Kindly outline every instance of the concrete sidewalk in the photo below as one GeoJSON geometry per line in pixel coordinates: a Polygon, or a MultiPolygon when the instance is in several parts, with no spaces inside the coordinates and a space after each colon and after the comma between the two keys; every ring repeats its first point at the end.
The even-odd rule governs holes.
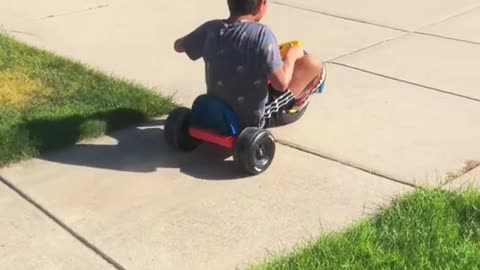
{"type": "Polygon", "coordinates": [[[2,175],[60,218],[73,230],[80,234],[127,269],[230,269],[261,260],[271,252],[281,251],[294,245],[301,239],[306,239],[323,231],[337,229],[389,202],[395,196],[412,188],[285,147],[279,146],[277,157],[269,172],[250,179],[236,173],[230,158],[224,161],[222,151],[206,146],[191,154],[181,154],[173,151],[163,143],[161,124],[153,124],[115,133],[113,136],[91,141],[63,152],[46,155],[43,159],[22,163],[12,168],[3,170],[2,175]]]}
{"type": "Polygon", "coordinates": [[[0,261],[2,270],[35,269],[49,270],[52,269],[82,269],[86,270],[97,269],[115,269],[100,257],[74,238],[28,202],[21,198],[14,192],[2,184],[0,187],[0,210],[2,214],[0,218],[0,261]]]}
{"type": "MultiPolygon", "coordinates": [[[[316,236],[324,230],[337,230],[388,202],[392,197],[410,191],[414,185],[439,185],[447,175],[462,170],[468,160],[480,160],[480,126],[477,121],[480,110],[479,78],[476,73],[476,60],[480,58],[480,26],[479,0],[441,1],[405,1],[394,3],[377,0],[363,1],[272,0],[270,14],[266,20],[281,40],[301,39],[312,53],[328,62],[329,77],[325,94],[315,96],[304,118],[293,125],[272,130],[282,144],[272,167],[266,174],[246,179],[236,173],[229,158],[219,149],[206,146],[191,154],[177,154],[163,144],[161,120],[80,144],[72,148],[0,170],[0,175],[117,263],[116,269],[230,269],[260,260],[271,251],[287,250],[310,236],[316,236]]],[[[68,5],[63,1],[49,0],[36,7],[25,0],[1,2],[0,9],[8,15],[0,17],[0,24],[18,39],[78,60],[110,73],[156,87],[164,94],[175,94],[176,101],[188,104],[204,90],[202,61],[193,63],[172,51],[172,41],[207,19],[226,16],[225,1],[153,1],[100,0],[78,1],[68,5]]],[[[107,269],[111,266],[92,250],[87,248],[31,206],[27,215],[37,215],[34,220],[66,240],[61,253],[52,254],[49,248],[40,248],[47,240],[41,228],[31,232],[20,217],[22,209],[9,211],[0,224],[2,240],[12,231],[10,220],[19,220],[19,246],[8,245],[0,263],[14,269],[107,269]],[[67,260],[72,253],[86,262],[67,260]]],[[[0,203],[6,209],[18,204],[28,208],[28,203],[4,186],[9,199],[0,203]]],[[[478,180],[471,177],[448,184],[478,180]]],[[[477,174],[478,168],[466,176],[477,174]]]]}

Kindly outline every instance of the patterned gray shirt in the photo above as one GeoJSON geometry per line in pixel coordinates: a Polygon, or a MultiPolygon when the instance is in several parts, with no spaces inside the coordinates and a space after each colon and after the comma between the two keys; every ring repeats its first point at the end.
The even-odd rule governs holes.
{"type": "Polygon", "coordinates": [[[213,20],[205,23],[196,29],[185,38],[184,47],[189,58],[193,60],[203,58],[205,66],[207,93],[219,97],[231,107],[237,115],[241,124],[247,126],[260,126],[268,96],[268,76],[284,65],[280,54],[279,45],[275,36],[268,26],[252,22],[243,22],[227,23],[222,20],[213,20]]]}

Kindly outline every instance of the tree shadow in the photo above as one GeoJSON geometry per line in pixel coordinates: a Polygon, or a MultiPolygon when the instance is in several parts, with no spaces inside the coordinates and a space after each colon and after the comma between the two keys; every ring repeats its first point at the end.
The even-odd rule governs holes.
{"type": "MultiPolygon", "coordinates": [[[[146,173],[153,172],[163,169],[178,169],[182,173],[199,179],[210,180],[230,180],[248,177],[229,158],[231,153],[217,146],[204,144],[194,151],[189,153],[184,153],[174,150],[164,142],[163,131],[164,120],[154,120],[135,127],[111,132],[105,137],[76,144],[72,147],[54,152],[49,152],[41,155],[40,159],[63,164],[137,173],[146,173]]],[[[42,120],[34,123],[31,127],[37,127],[29,130],[41,130],[47,133],[35,135],[44,137],[56,127],[60,123],[54,121],[42,120]]],[[[72,127],[76,126],[80,127],[85,119],[76,118],[68,120],[62,118],[63,122],[68,121],[72,127]]],[[[74,137],[70,132],[68,137],[62,139],[70,141],[78,139],[78,135],[74,137]]]]}

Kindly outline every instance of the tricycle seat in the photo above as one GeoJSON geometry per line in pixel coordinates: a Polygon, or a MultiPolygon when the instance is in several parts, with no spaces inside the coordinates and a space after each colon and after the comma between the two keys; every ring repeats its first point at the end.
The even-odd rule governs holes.
{"type": "Polygon", "coordinates": [[[207,94],[197,97],[192,106],[191,120],[190,127],[197,130],[207,131],[210,133],[225,137],[236,136],[241,133],[239,122],[231,107],[218,98],[211,95],[205,95],[207,94]]]}

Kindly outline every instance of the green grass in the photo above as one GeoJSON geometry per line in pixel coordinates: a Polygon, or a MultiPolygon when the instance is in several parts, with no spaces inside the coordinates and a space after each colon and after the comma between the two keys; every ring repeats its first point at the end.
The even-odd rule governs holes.
{"type": "Polygon", "coordinates": [[[34,157],[44,152],[64,147],[83,139],[99,136],[111,131],[121,129],[155,116],[165,114],[174,106],[170,100],[161,96],[150,89],[100,73],[79,63],[55,55],[51,53],[28,46],[0,33],[0,166],[24,159],[34,157]]]}
{"type": "Polygon", "coordinates": [[[252,266],[251,270],[335,269],[480,269],[480,193],[474,191],[458,192],[435,190],[419,190],[395,200],[389,208],[383,209],[374,217],[364,220],[341,232],[324,235],[314,241],[296,249],[292,254],[270,258],[264,265],[252,266]]]}

